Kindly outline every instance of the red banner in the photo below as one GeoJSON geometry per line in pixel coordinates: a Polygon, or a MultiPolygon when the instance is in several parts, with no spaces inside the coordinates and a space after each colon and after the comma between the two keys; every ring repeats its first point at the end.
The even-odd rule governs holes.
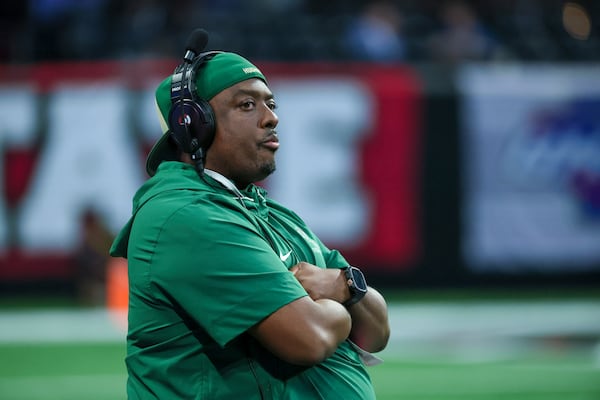
{"type": "MultiPolygon", "coordinates": [[[[107,236],[114,235],[130,214],[131,196],[146,177],[143,163],[146,151],[161,133],[154,111],[153,92],[157,83],[171,72],[177,62],[163,61],[88,63],[0,67],[0,150],[3,188],[0,203],[0,279],[67,278],[77,273],[78,259],[92,251],[103,252],[107,236]]],[[[298,190],[304,194],[289,205],[304,217],[326,244],[341,250],[350,262],[368,268],[390,270],[411,268],[421,257],[420,198],[422,89],[417,75],[409,68],[362,65],[308,64],[304,65],[258,64],[267,76],[278,100],[282,149],[278,157],[278,171],[265,184],[273,196],[282,202],[298,190]]]]}

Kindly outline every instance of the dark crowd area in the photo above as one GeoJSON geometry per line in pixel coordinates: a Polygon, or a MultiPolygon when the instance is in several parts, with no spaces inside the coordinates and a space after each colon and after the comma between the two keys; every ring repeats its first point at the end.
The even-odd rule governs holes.
{"type": "Polygon", "coordinates": [[[190,31],[201,26],[211,34],[208,48],[240,52],[249,58],[270,61],[349,61],[454,63],[464,61],[586,62],[600,60],[600,1],[527,0],[486,0],[478,1],[456,0],[365,1],[347,0],[257,0],[251,1],[229,0],[7,0],[0,5],[0,63],[28,63],[48,61],[179,57],[190,31]]]}

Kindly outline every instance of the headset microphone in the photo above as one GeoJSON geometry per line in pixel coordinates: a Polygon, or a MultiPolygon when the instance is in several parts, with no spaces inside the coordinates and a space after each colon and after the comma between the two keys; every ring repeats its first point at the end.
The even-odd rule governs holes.
{"type": "Polygon", "coordinates": [[[205,48],[208,42],[208,34],[205,30],[201,29],[197,29],[192,32],[189,38],[186,47],[186,52],[183,59],[187,64],[191,64],[193,59],[205,48]]]}

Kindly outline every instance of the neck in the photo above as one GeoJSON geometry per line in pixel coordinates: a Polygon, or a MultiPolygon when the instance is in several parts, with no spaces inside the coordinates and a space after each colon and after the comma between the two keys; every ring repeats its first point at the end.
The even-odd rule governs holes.
{"type": "MultiPolygon", "coordinates": [[[[226,179],[232,183],[238,190],[242,190],[246,188],[250,184],[254,182],[252,181],[246,182],[242,182],[238,179],[233,179],[232,177],[228,176],[229,174],[223,172],[222,168],[215,168],[208,160],[205,165],[204,171],[211,171],[226,179]]],[[[190,155],[186,153],[182,153],[180,157],[180,161],[195,167],[195,164],[190,155]]]]}

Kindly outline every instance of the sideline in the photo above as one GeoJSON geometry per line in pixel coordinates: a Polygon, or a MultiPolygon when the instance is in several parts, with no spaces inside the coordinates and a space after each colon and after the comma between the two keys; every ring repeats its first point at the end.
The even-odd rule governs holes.
{"type": "MultiPolygon", "coordinates": [[[[484,339],[533,339],[543,337],[559,337],[600,341],[600,301],[575,300],[571,301],[491,302],[395,303],[389,305],[389,315],[392,328],[391,343],[414,342],[459,341],[484,339]]],[[[66,309],[22,310],[0,310],[0,344],[42,342],[50,343],[79,342],[120,342],[126,339],[126,314],[94,308],[73,310],[66,309]]]]}

